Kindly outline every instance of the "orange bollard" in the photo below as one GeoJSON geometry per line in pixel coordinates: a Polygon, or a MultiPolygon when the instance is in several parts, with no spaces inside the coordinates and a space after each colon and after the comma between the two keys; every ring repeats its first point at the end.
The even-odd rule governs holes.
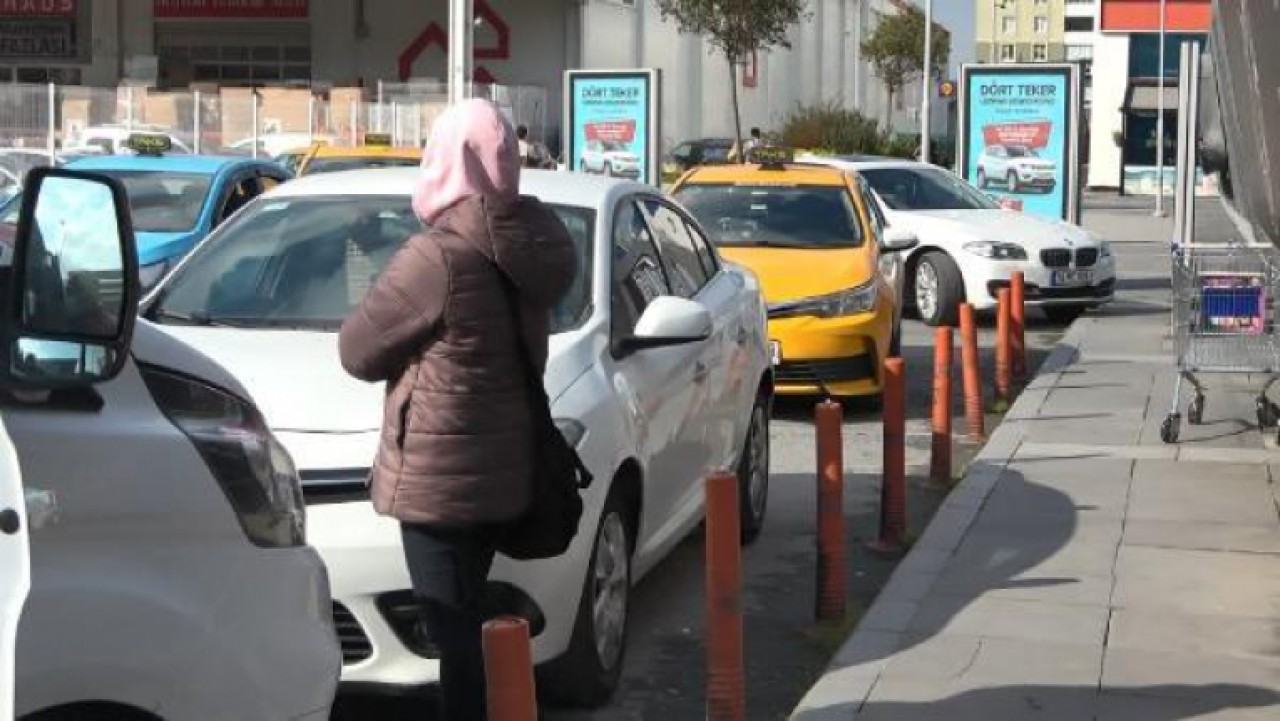
{"type": "Polygon", "coordinates": [[[741,597],[742,583],[738,478],[733,473],[719,472],[706,479],[706,518],[705,529],[706,575],[707,721],[745,721],[745,680],[741,597]]]}
{"type": "Polygon", "coordinates": [[[1012,276],[1010,288],[1011,313],[1012,355],[1012,367],[1014,378],[1020,383],[1026,382],[1028,373],[1025,334],[1025,281],[1023,272],[1017,271],[1012,276]]]}
{"type": "Polygon", "coordinates": [[[524,619],[513,617],[501,617],[485,623],[483,630],[483,647],[487,688],[488,718],[492,721],[537,721],[538,714],[530,638],[528,623],[524,619]]]}
{"type": "Polygon", "coordinates": [[[904,551],[906,536],[905,440],[905,362],[900,358],[887,358],[884,365],[883,444],[883,476],[881,492],[880,531],[878,540],[870,546],[873,551],[887,555],[896,555],[904,551]]]}
{"type": "Polygon", "coordinates": [[[818,621],[838,621],[844,618],[846,610],[846,559],[843,505],[843,406],[829,399],[816,406],[815,419],[817,435],[817,530],[816,603],[815,614],[818,621]]]}
{"type": "Polygon", "coordinates": [[[985,437],[983,403],[976,326],[973,306],[965,302],[960,309],[960,317],[963,378],[968,436],[973,442],[982,442],[985,437]]]}
{"type": "Polygon", "coordinates": [[[1008,408],[1012,395],[1011,350],[1011,333],[1010,290],[1002,287],[997,294],[998,303],[997,308],[996,371],[996,385],[998,410],[1002,411],[1008,408]]]}
{"type": "Polygon", "coordinates": [[[935,330],[935,352],[932,425],[931,478],[935,483],[948,484],[952,481],[952,381],[951,374],[953,362],[953,333],[951,327],[941,327],[935,330]]]}

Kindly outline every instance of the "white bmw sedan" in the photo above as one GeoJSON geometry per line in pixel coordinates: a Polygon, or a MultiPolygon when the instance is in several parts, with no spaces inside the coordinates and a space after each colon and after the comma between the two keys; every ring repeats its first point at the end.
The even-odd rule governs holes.
{"type": "Polygon", "coordinates": [[[1109,244],[1081,227],[1000,207],[994,200],[945,169],[913,161],[884,158],[802,158],[802,162],[830,165],[857,172],[871,186],[889,224],[915,234],[921,242],[906,260],[905,298],[912,303],[921,319],[931,325],[955,325],[960,303],[967,301],[980,311],[995,308],[998,290],[1008,286],[1014,272],[1024,272],[1027,305],[1041,308],[1053,322],[1070,322],[1088,309],[1108,303],[1113,299],[1116,274],[1115,260],[1109,244]]]}
{"type": "MultiPolygon", "coordinates": [[[[736,469],[741,477],[743,540],[753,539],[763,525],[767,499],[772,381],[761,289],[751,272],[722,260],[691,217],[655,189],[635,183],[544,171],[524,171],[521,190],[550,204],[570,231],[578,247],[580,273],[569,295],[555,308],[546,383],[556,421],[594,474],[579,535],[563,558],[527,564],[498,559],[487,596],[491,614],[515,613],[530,619],[543,687],[561,702],[592,706],[606,701],[617,684],[624,654],[631,587],[703,519],[703,478],[711,469],[736,469]]],[[[288,183],[253,202],[199,246],[145,302],[144,315],[224,365],[246,386],[300,470],[308,503],[310,542],[319,550],[331,573],[336,624],[344,654],[344,682],[384,686],[418,686],[437,680],[436,652],[420,632],[396,522],[374,513],[364,486],[378,440],[384,389],[348,378],[338,360],[337,330],[393,253],[420,226],[409,205],[417,169],[386,169],[317,175],[288,183]]]]}

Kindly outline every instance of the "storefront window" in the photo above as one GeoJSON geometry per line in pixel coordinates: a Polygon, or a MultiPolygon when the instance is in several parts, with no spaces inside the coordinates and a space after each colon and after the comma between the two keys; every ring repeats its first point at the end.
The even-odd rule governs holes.
{"type": "MultiPolygon", "coordinates": [[[[1153,33],[1131,35],[1130,44],[1130,58],[1129,77],[1134,78],[1148,78],[1159,77],[1159,55],[1160,51],[1159,34],[1153,33]]],[[[1165,62],[1165,77],[1177,77],[1180,70],[1180,48],[1183,41],[1198,41],[1203,49],[1208,37],[1201,33],[1166,33],[1165,62]]]]}

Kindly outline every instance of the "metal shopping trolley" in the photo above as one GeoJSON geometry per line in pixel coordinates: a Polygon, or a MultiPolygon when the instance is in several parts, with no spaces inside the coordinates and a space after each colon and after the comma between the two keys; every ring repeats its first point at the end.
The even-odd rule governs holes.
{"type": "Polygon", "coordinates": [[[1203,421],[1206,391],[1198,376],[1202,374],[1255,374],[1266,377],[1256,400],[1257,420],[1261,429],[1271,429],[1280,419],[1280,407],[1268,399],[1268,392],[1280,377],[1280,341],[1277,337],[1277,300],[1280,296],[1280,252],[1271,246],[1219,245],[1214,246],[1192,245],[1175,248],[1172,257],[1173,306],[1172,311],[1173,334],[1178,372],[1171,409],[1160,430],[1164,443],[1177,443],[1180,434],[1182,417],[1180,410],[1183,380],[1193,386],[1195,394],[1187,410],[1187,421],[1196,426],[1203,421]]]}

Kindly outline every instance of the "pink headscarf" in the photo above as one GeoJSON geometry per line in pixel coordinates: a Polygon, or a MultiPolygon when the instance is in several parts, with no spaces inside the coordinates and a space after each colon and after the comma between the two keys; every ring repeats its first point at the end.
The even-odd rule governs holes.
{"type": "Polygon", "coordinates": [[[478,195],[500,202],[511,202],[517,197],[520,169],[518,143],[512,126],[495,105],[486,100],[472,99],[451,106],[440,115],[433,126],[422,160],[422,174],[414,194],[413,207],[416,214],[424,223],[432,223],[447,209],[463,199],[478,195]]]}

